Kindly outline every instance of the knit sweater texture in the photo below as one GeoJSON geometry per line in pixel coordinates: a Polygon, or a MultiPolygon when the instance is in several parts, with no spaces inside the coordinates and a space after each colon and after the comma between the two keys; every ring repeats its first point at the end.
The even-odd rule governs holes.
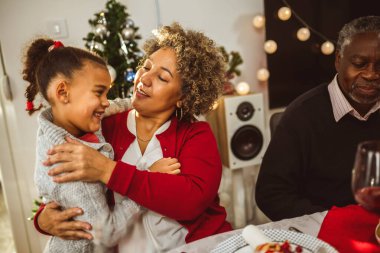
{"type": "Polygon", "coordinates": [[[272,220],[279,220],[327,210],[334,206],[343,206],[355,203],[351,187],[351,175],[358,142],[375,139],[380,139],[380,115],[378,111],[370,115],[368,121],[360,121],[348,113],[336,123],[334,118],[327,85],[323,84],[313,89],[296,99],[286,110],[275,132],[263,159],[257,182],[256,193],[256,201],[260,209],[272,220]]]}
{"type": "MultiPolygon", "coordinates": [[[[51,109],[49,108],[39,114],[38,119],[39,127],[37,135],[37,144],[36,165],[34,179],[39,193],[43,198],[45,202],[55,201],[64,209],[75,207],[80,207],[84,211],[83,215],[76,217],[75,219],[90,223],[94,229],[88,232],[93,234],[97,243],[97,247],[107,250],[118,243],[116,242],[125,235],[128,227],[131,222],[140,209],[136,203],[127,198],[116,204],[112,210],[108,207],[105,195],[105,186],[100,183],[72,182],[59,184],[54,182],[48,174],[48,170],[55,166],[47,167],[43,165],[43,161],[47,159],[47,151],[54,146],[65,142],[65,137],[68,136],[88,146],[97,150],[109,158],[113,159],[113,150],[110,144],[106,143],[100,131],[95,133],[100,143],[93,143],[81,141],[70,134],[64,129],[53,124],[51,109]]],[[[88,240],[66,240],[53,236],[48,242],[44,252],[56,253],[70,253],[74,252],[83,253],[87,253],[94,252],[95,244],[88,240]]]]}

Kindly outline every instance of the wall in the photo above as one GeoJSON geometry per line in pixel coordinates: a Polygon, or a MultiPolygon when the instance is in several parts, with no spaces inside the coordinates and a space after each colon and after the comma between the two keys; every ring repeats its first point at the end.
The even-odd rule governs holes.
{"type": "MultiPolygon", "coordinates": [[[[14,235],[18,252],[40,252],[45,242],[45,237],[38,235],[34,230],[31,223],[26,221],[26,217],[30,216],[33,200],[37,195],[33,182],[33,176],[35,141],[35,135],[37,127],[36,116],[29,117],[24,109],[25,105],[24,90],[26,85],[21,76],[22,67],[21,62],[22,50],[29,40],[37,34],[47,34],[47,21],[62,18],[66,20],[68,31],[68,37],[62,39],[64,44],[82,47],[84,44],[82,40],[90,30],[88,19],[93,18],[93,14],[104,8],[105,0],[67,0],[63,1],[53,0],[0,0],[0,40],[3,50],[6,70],[10,78],[14,99],[12,103],[5,103],[6,120],[2,119],[2,125],[6,121],[10,143],[10,151],[14,158],[14,171],[11,173],[12,167],[1,166],[2,174],[12,174],[12,176],[4,178],[4,186],[10,190],[6,192],[13,226],[22,224],[25,229],[24,236],[14,228],[14,235]],[[16,200],[17,205],[13,204],[16,200]]],[[[242,76],[236,79],[235,82],[246,81],[251,84],[252,90],[266,93],[266,86],[261,85],[256,82],[255,73],[258,68],[265,65],[265,56],[262,49],[262,44],[264,40],[264,32],[254,30],[251,24],[254,14],[263,12],[263,0],[195,0],[191,1],[171,0],[159,1],[160,6],[161,22],[167,24],[175,20],[187,27],[203,31],[228,50],[239,51],[243,57],[242,76]]],[[[157,28],[156,1],[152,0],[139,1],[123,0],[121,2],[127,6],[127,10],[139,28],[143,39],[149,37],[152,29],[157,28]]],[[[5,151],[6,147],[1,146],[1,152],[5,151]]],[[[2,159],[0,164],[4,164],[2,159]]]]}

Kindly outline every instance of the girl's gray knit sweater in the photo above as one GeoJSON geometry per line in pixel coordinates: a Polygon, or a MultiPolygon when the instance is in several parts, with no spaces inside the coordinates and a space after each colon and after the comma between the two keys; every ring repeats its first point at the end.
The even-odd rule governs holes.
{"type": "Polygon", "coordinates": [[[37,137],[37,143],[36,166],[34,179],[40,195],[44,198],[45,202],[55,201],[64,209],[75,207],[83,208],[84,214],[76,218],[76,219],[90,223],[93,227],[93,230],[88,232],[92,233],[98,246],[91,241],[83,239],[81,240],[66,240],[53,236],[49,241],[44,252],[57,252],[68,253],[77,252],[85,253],[94,252],[95,247],[103,248],[107,247],[111,247],[117,244],[118,240],[126,234],[128,226],[141,210],[135,202],[125,197],[121,202],[116,204],[112,210],[108,207],[105,194],[106,187],[101,183],[71,182],[58,184],[54,182],[47,173],[53,166],[47,167],[42,164],[47,157],[47,151],[55,145],[64,143],[66,135],[88,146],[97,150],[109,158],[113,159],[113,150],[110,144],[106,143],[102,135],[100,130],[95,133],[100,142],[98,143],[91,143],[82,141],[72,136],[64,129],[53,124],[51,109],[49,108],[40,113],[38,119],[39,127],[37,137]]]}

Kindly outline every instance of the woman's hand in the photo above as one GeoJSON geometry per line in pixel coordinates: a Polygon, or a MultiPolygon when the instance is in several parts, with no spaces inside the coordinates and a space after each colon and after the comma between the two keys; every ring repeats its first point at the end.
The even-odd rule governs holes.
{"type": "Polygon", "coordinates": [[[60,183],[74,181],[84,181],[91,182],[100,181],[107,185],[113,170],[117,163],[106,157],[99,152],[83,144],[68,137],[66,137],[67,143],[62,144],[54,147],[48,151],[48,159],[42,163],[46,166],[51,166],[57,163],[61,163],[59,165],[49,171],[48,174],[53,177],[54,182],[60,183]]]}
{"type": "Polygon", "coordinates": [[[82,210],[78,208],[72,208],[62,211],[57,203],[52,202],[48,203],[38,217],[38,226],[44,231],[52,235],[68,240],[72,240],[87,239],[92,240],[93,238],[91,234],[84,231],[85,230],[91,230],[91,225],[85,222],[77,221],[73,221],[72,218],[82,214],[82,210]]]}

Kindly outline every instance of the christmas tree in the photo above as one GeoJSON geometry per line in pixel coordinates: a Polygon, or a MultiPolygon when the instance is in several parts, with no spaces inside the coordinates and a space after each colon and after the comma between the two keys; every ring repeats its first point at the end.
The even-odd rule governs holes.
{"type": "Polygon", "coordinates": [[[108,99],[113,99],[117,97],[126,97],[130,95],[129,90],[133,83],[135,72],[140,60],[143,56],[142,52],[138,47],[136,40],[142,39],[141,36],[137,34],[138,29],[135,25],[133,20],[129,18],[129,14],[126,11],[126,7],[115,0],[108,0],[106,4],[106,9],[96,14],[94,19],[90,19],[89,22],[93,29],[84,39],[86,42],[85,46],[99,55],[104,58],[107,63],[113,81],[113,85],[108,94],[108,99]]]}

